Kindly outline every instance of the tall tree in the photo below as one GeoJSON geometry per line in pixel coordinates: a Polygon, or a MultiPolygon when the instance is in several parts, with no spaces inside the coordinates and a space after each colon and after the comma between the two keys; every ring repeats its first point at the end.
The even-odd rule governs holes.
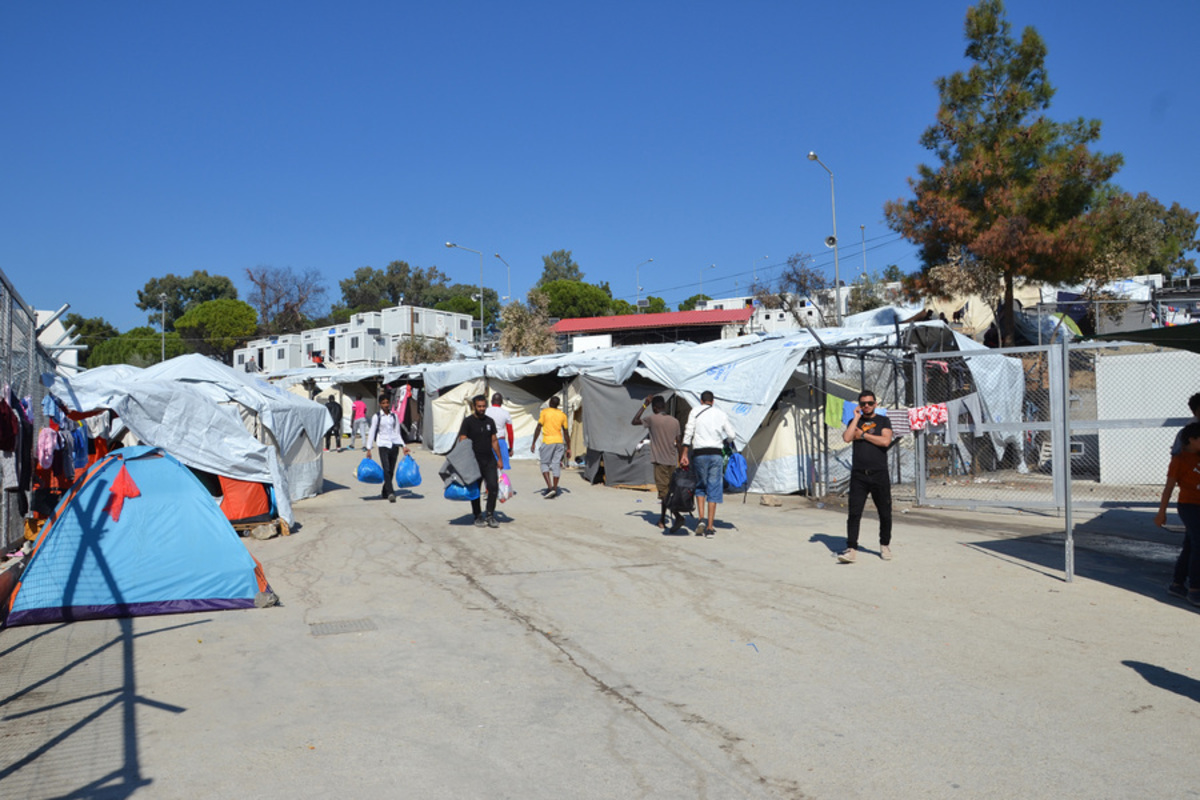
{"type": "Polygon", "coordinates": [[[1013,338],[1012,302],[1014,283],[1018,277],[1054,281],[1074,280],[1094,262],[1099,240],[1098,220],[1088,214],[1097,192],[1120,167],[1122,156],[1093,153],[1087,146],[1100,138],[1100,121],[1079,119],[1066,123],[1053,122],[1044,115],[1054,93],[1045,73],[1046,46],[1033,27],[1025,28],[1019,40],[1013,39],[1002,0],[982,0],[967,11],[965,31],[970,69],[936,81],[940,102],[936,122],[925,131],[920,142],[941,161],[937,169],[920,164],[917,178],[908,180],[915,198],[888,202],[884,211],[890,227],[918,246],[930,284],[937,291],[939,280],[931,270],[956,258],[959,268],[1003,287],[1005,343],[1013,338]]]}
{"type": "Polygon", "coordinates": [[[326,292],[320,272],[312,268],[296,274],[290,267],[283,268],[262,265],[246,269],[247,278],[253,286],[248,301],[257,310],[262,331],[269,333],[283,333],[300,331],[312,320],[322,315],[318,304],[326,292]]]}
{"type": "Polygon", "coordinates": [[[500,348],[505,356],[520,356],[541,355],[557,352],[557,338],[549,322],[549,296],[544,292],[536,289],[528,293],[528,303],[512,302],[505,306],[501,312],[502,328],[500,339],[500,348]]]}
{"type": "Polygon", "coordinates": [[[357,269],[352,277],[338,282],[343,297],[340,305],[353,313],[378,310],[403,304],[430,307],[447,297],[450,278],[435,267],[423,268],[410,266],[405,260],[392,261],[383,271],[366,265],[357,269]]]}
{"type": "Polygon", "coordinates": [[[562,280],[583,281],[584,274],[579,265],[572,259],[572,250],[557,250],[548,255],[543,257],[543,273],[535,285],[535,288],[540,288],[551,282],[562,280]]]}
{"type": "Polygon", "coordinates": [[[254,308],[243,301],[224,298],[202,303],[192,308],[176,321],[176,332],[197,352],[220,359],[227,364],[231,364],[232,351],[255,334],[257,327],[257,314],[254,308]]]}
{"type": "Polygon", "coordinates": [[[92,352],[102,343],[119,335],[119,331],[102,317],[85,318],[79,314],[72,312],[65,315],[63,319],[63,324],[68,330],[75,327],[76,344],[86,345],[88,349],[78,351],[77,360],[80,367],[86,368],[91,365],[89,360],[92,352]]]}
{"type": "Polygon", "coordinates": [[[601,287],[576,280],[563,280],[551,281],[538,288],[548,296],[548,312],[550,316],[562,319],[602,316],[610,312],[610,298],[601,287]]]}
{"type": "Polygon", "coordinates": [[[166,330],[171,332],[175,320],[199,303],[222,298],[237,299],[237,290],[230,278],[220,275],[211,275],[205,270],[196,270],[190,276],[182,277],[170,273],[163,277],[150,279],[137,294],[136,308],[148,312],[148,320],[151,325],[161,327],[164,301],[161,296],[165,295],[166,330]]]}

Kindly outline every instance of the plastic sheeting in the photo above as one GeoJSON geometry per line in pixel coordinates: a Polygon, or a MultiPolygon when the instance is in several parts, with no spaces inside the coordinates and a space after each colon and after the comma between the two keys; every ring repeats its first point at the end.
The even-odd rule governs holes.
{"type": "Polygon", "coordinates": [[[294,525],[291,501],[318,494],[324,481],[319,439],[332,423],[325,407],[199,355],[181,356],[145,370],[128,367],[97,368],[69,378],[52,377],[50,391],[72,409],[85,412],[101,408],[111,408],[140,442],[159,447],[189,466],[233,478],[271,483],[275,488],[280,517],[294,525]]]}

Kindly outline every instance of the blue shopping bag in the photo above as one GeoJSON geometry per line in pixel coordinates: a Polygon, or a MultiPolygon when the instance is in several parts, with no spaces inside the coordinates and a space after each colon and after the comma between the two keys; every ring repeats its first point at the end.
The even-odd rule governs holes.
{"type": "Polygon", "coordinates": [[[502,469],[506,470],[511,469],[509,455],[508,443],[506,438],[499,438],[498,441],[502,464],[502,469]]]}
{"type": "Polygon", "coordinates": [[[396,487],[405,489],[418,487],[421,483],[421,477],[419,467],[411,455],[406,455],[400,462],[396,469],[395,476],[395,483],[396,487]]]}
{"type": "Polygon", "coordinates": [[[453,482],[446,486],[444,493],[444,497],[449,500],[464,501],[478,500],[480,497],[480,481],[476,481],[469,485],[453,482]]]}
{"type": "Polygon", "coordinates": [[[376,484],[383,484],[383,470],[381,466],[368,457],[363,459],[359,464],[356,471],[356,477],[360,482],[376,484]]]}
{"type": "Polygon", "coordinates": [[[746,459],[739,453],[735,452],[730,454],[724,472],[724,480],[727,486],[736,491],[742,490],[748,482],[748,471],[746,459]]]}

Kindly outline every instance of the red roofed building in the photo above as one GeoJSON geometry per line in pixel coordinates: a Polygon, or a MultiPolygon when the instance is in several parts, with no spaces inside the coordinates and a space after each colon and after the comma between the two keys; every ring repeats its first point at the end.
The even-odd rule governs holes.
{"type": "MultiPolygon", "coordinates": [[[[563,319],[553,325],[555,333],[573,340],[577,337],[603,336],[608,342],[597,342],[594,346],[614,346],[683,341],[702,342],[734,337],[749,333],[749,325],[754,308],[723,310],[703,310],[563,319]]],[[[589,349],[571,347],[567,349],[589,349]]]]}

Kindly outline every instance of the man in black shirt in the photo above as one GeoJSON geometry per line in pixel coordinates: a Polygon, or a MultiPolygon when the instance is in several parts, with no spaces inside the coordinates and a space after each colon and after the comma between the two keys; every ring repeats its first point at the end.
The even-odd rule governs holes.
{"type": "Polygon", "coordinates": [[[495,422],[487,414],[487,400],[482,394],[472,399],[474,413],[464,419],[459,432],[458,441],[469,439],[482,475],[482,482],[487,490],[486,522],[481,512],[481,501],[477,498],[471,501],[475,526],[497,528],[498,524],[494,515],[499,490],[498,471],[502,466],[495,422]]]}
{"type": "Polygon", "coordinates": [[[847,522],[847,548],[837,556],[841,563],[855,563],[858,544],[860,524],[868,494],[872,499],[878,512],[880,527],[880,558],[890,560],[892,556],[890,548],[892,517],[890,482],[886,454],[894,436],[887,416],[876,413],[876,398],[873,392],[864,390],[860,393],[853,417],[843,434],[843,441],[852,445],[852,469],[849,488],[849,514],[847,522]]]}

